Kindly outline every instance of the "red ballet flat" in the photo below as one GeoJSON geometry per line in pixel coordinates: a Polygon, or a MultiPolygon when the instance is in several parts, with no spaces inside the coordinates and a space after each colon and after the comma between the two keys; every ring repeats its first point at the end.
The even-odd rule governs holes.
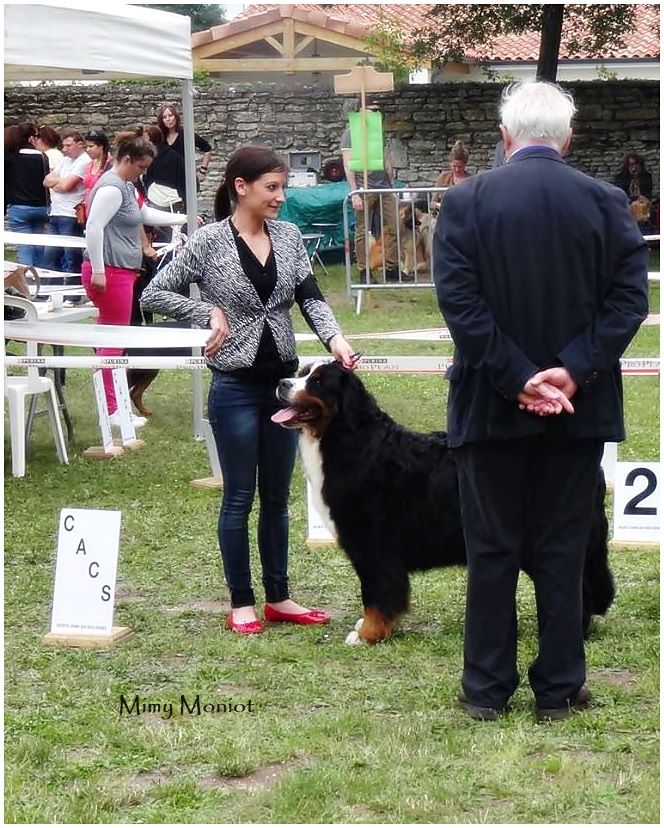
{"type": "Polygon", "coordinates": [[[260,620],[256,620],[244,623],[234,622],[232,612],[226,617],[226,628],[236,633],[243,635],[251,635],[264,632],[264,626],[260,620]]]}
{"type": "Polygon", "coordinates": [[[301,625],[322,624],[330,622],[330,616],[322,610],[312,610],[302,613],[287,613],[276,609],[267,603],[264,608],[264,616],[266,621],[275,622],[288,622],[301,625]]]}

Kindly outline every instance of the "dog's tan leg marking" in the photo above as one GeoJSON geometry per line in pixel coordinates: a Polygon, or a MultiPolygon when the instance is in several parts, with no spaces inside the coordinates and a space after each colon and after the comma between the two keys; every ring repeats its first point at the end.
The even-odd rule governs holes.
{"type": "Polygon", "coordinates": [[[130,391],[130,398],[141,416],[150,417],[153,415],[153,411],[145,406],[143,399],[143,395],[151,383],[153,378],[152,378],[147,382],[139,380],[130,391]]]}
{"type": "Polygon", "coordinates": [[[381,612],[374,607],[365,607],[364,612],[364,620],[362,625],[358,631],[358,635],[361,640],[371,644],[377,643],[391,636],[394,628],[393,622],[387,620],[381,612]]]}

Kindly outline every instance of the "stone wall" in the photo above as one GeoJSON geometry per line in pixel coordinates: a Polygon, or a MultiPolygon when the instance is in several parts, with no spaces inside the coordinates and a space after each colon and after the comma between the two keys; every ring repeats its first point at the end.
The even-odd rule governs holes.
{"type": "MultiPolygon", "coordinates": [[[[220,82],[200,85],[195,90],[194,106],[196,130],[216,146],[207,180],[201,192],[201,209],[208,210],[223,171],[223,161],[236,146],[251,142],[265,142],[284,154],[299,150],[319,151],[324,158],[337,154],[349,100],[313,86],[293,90],[277,84],[229,85],[220,82]]],[[[474,172],[488,167],[498,135],[497,106],[502,85],[481,83],[410,86],[382,95],[386,138],[391,149],[398,177],[413,184],[431,183],[446,166],[448,151],[456,139],[465,141],[470,153],[469,169],[474,172]]],[[[648,81],[602,81],[565,84],[575,96],[578,112],[575,123],[575,137],[569,163],[588,174],[612,180],[627,152],[642,153],[659,189],[659,83],[648,81]]],[[[179,84],[131,84],[120,85],[5,87],[5,124],[27,119],[63,127],[102,127],[109,135],[132,124],[152,122],[157,108],[166,101],[180,102],[179,84]]]]}

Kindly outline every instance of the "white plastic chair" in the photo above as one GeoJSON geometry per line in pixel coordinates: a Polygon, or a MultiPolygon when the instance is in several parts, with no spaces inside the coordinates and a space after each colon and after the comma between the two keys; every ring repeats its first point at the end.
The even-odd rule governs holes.
{"type": "MultiPolygon", "coordinates": [[[[4,393],[8,400],[12,457],[12,476],[17,477],[24,477],[26,468],[25,399],[28,395],[46,394],[47,408],[60,462],[68,464],[68,456],[59,414],[58,402],[52,378],[39,375],[39,368],[29,366],[26,374],[8,376],[5,370],[4,384],[4,393]]],[[[32,322],[38,321],[38,313],[33,303],[25,299],[5,294],[4,305],[19,308],[26,312],[26,320],[32,322]]],[[[36,342],[27,342],[27,356],[38,356],[38,351],[36,342]]]]}

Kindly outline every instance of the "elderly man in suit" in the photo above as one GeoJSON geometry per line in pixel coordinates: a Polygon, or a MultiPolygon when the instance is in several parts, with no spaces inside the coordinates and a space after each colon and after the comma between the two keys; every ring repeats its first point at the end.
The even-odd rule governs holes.
{"type": "Polygon", "coordinates": [[[628,209],[627,198],[619,189],[569,168],[562,159],[572,138],[573,98],[555,85],[542,82],[525,82],[508,87],[502,95],[501,120],[507,163],[447,192],[434,238],[434,276],[439,304],[455,342],[455,357],[449,372],[448,439],[458,462],[461,505],[468,553],[468,577],[461,707],[472,719],[498,719],[518,685],[516,591],[521,561],[529,560],[535,586],[539,651],[528,672],[538,719],[562,719],[589,703],[582,626],[582,571],[604,441],[624,440],[620,358],[647,313],[647,247],[628,209]]]}

